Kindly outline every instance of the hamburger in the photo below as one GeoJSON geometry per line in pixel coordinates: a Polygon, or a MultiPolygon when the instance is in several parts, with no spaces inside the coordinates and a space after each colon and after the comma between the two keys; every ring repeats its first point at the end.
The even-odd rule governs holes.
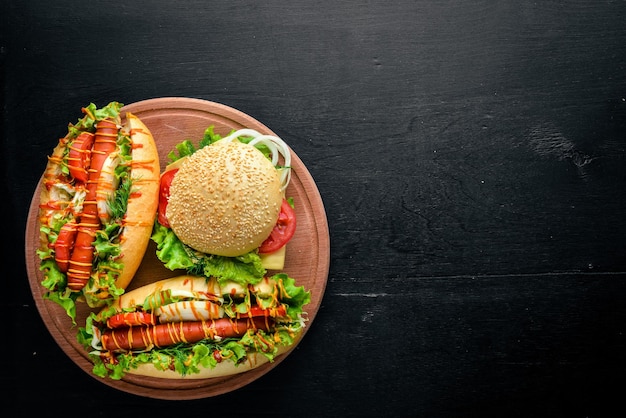
{"type": "Polygon", "coordinates": [[[181,241],[200,252],[231,257],[239,256],[258,248],[270,234],[278,219],[283,196],[281,191],[278,171],[262,153],[251,145],[236,141],[218,141],[214,145],[202,148],[188,158],[178,171],[171,184],[166,216],[172,229],[181,241]]]}
{"type": "Polygon", "coordinates": [[[296,231],[296,218],[292,199],[285,196],[291,173],[291,160],[289,147],[280,138],[248,129],[234,131],[222,138],[211,126],[205,130],[203,138],[195,145],[188,139],[176,145],[176,150],[169,153],[170,162],[161,175],[158,211],[152,238],[157,245],[157,256],[169,270],[184,269],[187,273],[209,277],[216,277],[220,280],[234,280],[243,285],[248,283],[257,284],[269,270],[283,270],[286,247],[296,231]]]}

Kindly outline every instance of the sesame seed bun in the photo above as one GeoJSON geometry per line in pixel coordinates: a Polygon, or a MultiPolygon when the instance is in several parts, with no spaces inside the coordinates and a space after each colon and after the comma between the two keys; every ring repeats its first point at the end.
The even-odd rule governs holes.
{"type": "Polygon", "coordinates": [[[269,160],[258,150],[252,146],[236,141],[229,142],[219,141],[211,145],[200,149],[186,159],[172,181],[166,215],[171,228],[181,241],[200,252],[225,256],[236,256],[244,254],[260,246],[269,235],[277,221],[282,201],[279,173],[269,160]]]}

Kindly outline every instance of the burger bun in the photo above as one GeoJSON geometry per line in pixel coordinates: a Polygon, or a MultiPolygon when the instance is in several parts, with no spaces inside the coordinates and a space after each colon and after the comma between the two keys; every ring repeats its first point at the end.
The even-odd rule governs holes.
{"type": "Polygon", "coordinates": [[[283,197],[281,190],[279,173],[270,161],[255,147],[236,141],[220,141],[200,149],[188,157],[180,167],[171,183],[166,215],[171,228],[181,241],[199,252],[232,257],[242,255],[259,247],[270,234],[277,221],[283,197]]]}

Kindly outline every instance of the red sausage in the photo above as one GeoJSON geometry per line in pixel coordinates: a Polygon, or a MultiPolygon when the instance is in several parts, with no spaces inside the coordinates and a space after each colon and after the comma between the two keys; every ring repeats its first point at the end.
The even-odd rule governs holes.
{"type": "Polygon", "coordinates": [[[100,225],[97,208],[96,193],[97,185],[104,162],[110,153],[116,150],[117,132],[117,125],[109,120],[103,120],[97,123],[93,149],[91,153],[91,165],[89,169],[89,178],[86,186],[87,192],[83,205],[83,213],[77,228],[76,240],[69,264],[67,275],[68,281],[68,288],[74,291],[80,291],[87,283],[90,277],[92,268],[95,234],[100,225]]]}
{"type": "Polygon", "coordinates": [[[177,344],[181,342],[188,343],[194,343],[206,339],[227,338],[241,336],[249,329],[259,329],[268,330],[272,324],[266,317],[257,317],[252,319],[236,320],[225,318],[209,321],[193,321],[162,324],[151,326],[136,326],[105,331],[101,337],[103,349],[109,351],[135,350],[156,347],[162,347],[177,344]]]}

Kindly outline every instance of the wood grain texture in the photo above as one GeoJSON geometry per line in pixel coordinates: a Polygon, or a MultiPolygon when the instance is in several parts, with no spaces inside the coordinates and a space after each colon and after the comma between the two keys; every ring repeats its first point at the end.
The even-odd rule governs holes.
{"type": "MultiPolygon", "coordinates": [[[[201,1],[129,3],[118,6],[32,1],[0,4],[3,147],[0,157],[10,200],[10,235],[22,241],[28,206],[49,151],[78,105],[115,99],[126,103],[166,96],[196,97],[227,104],[259,119],[289,143],[308,168],[322,196],[328,218],[332,252],[328,284],[315,324],[297,349],[271,373],[234,393],[210,399],[169,403],[135,398],[85,378],[47,335],[32,300],[24,271],[11,283],[17,298],[2,302],[14,322],[13,336],[32,328],[35,340],[21,340],[9,351],[21,361],[20,372],[37,376],[45,366],[62,384],[49,377],[24,384],[4,377],[2,384],[16,393],[14,405],[27,405],[32,390],[51,405],[63,395],[85,409],[106,414],[105,402],[113,402],[122,415],[136,415],[151,407],[167,413],[238,407],[240,412],[295,416],[373,416],[387,414],[436,417],[465,416],[606,416],[611,407],[622,408],[625,342],[626,252],[625,198],[626,178],[626,43],[624,2],[480,0],[256,3],[249,1],[221,4],[201,1]],[[97,48],[83,49],[86,27],[91,39],[109,39],[114,31],[120,42],[99,42],[97,48]],[[257,404],[278,392],[282,399],[259,411],[257,404]]],[[[22,245],[7,251],[8,259],[22,259],[22,245]]]]}

